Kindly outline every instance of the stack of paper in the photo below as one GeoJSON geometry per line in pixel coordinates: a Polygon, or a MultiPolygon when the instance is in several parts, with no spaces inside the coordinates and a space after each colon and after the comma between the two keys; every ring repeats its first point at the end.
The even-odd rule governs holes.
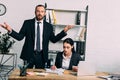
{"type": "Polygon", "coordinates": [[[49,73],[54,73],[60,75],[62,75],[65,69],[60,68],[55,70],[47,69],[46,68],[46,72],[49,73]]]}
{"type": "Polygon", "coordinates": [[[97,77],[105,79],[110,80],[120,80],[120,73],[110,73],[109,75],[103,76],[99,76],[97,77]]]}
{"type": "Polygon", "coordinates": [[[110,74],[112,77],[111,76],[112,80],[120,80],[120,73],[112,73],[110,74]]]}

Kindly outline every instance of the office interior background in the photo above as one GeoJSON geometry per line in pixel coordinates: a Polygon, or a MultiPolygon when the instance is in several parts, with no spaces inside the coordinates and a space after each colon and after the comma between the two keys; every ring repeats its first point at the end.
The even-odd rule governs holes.
{"type": "MultiPolygon", "coordinates": [[[[119,27],[120,22],[120,18],[119,13],[120,15],[120,8],[119,10],[120,4],[119,6],[120,1],[118,0],[53,0],[55,1],[47,0],[6,0],[0,0],[0,4],[1,3],[7,6],[7,11],[5,15],[1,16],[0,17],[0,23],[7,22],[12,28],[18,32],[22,26],[24,20],[33,18],[34,16],[34,10],[36,5],[41,4],[47,3],[47,7],[50,8],[74,10],[75,9],[79,9],[77,10],[84,9],[87,5],[89,6],[88,17],[87,36],[86,42],[86,46],[85,61],[90,61],[94,62],[96,70],[97,71],[116,72],[120,71],[120,36],[119,38],[120,30],[120,25],[119,27]]],[[[18,58],[17,60],[17,64],[22,64],[22,60],[19,58],[23,44],[24,40],[20,41],[16,41],[16,42],[11,51],[12,52],[17,53],[18,58]]],[[[54,49],[56,45],[55,44],[51,44],[50,47],[50,49],[54,49]]],[[[0,31],[5,32],[6,32],[4,29],[0,28],[0,31]]],[[[62,49],[62,45],[61,44],[58,48],[62,49]]]]}

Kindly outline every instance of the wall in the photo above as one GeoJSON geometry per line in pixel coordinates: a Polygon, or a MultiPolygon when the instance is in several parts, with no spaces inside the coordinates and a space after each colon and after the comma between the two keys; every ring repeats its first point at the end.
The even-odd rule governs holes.
{"type": "MultiPolygon", "coordinates": [[[[0,3],[2,3],[6,5],[7,7],[7,12],[4,16],[0,16],[0,23],[2,23],[5,21],[12,26],[13,29],[17,31],[21,28],[23,21],[23,20],[31,18],[35,17],[34,16],[34,8],[37,4],[41,3],[44,4],[45,2],[47,3],[49,8],[53,8],[68,9],[81,9],[85,8],[86,5],[89,4],[89,11],[88,24],[87,35],[86,54],[86,61],[94,61],[96,66],[96,70],[98,71],[102,71],[113,72],[120,71],[119,66],[120,68],[120,55],[119,57],[120,50],[119,52],[120,47],[119,42],[120,40],[119,36],[120,32],[119,29],[120,29],[118,25],[119,25],[120,15],[119,17],[120,12],[119,7],[119,0],[82,0],[84,1],[78,0],[58,0],[54,1],[54,3],[50,0],[41,1],[39,0],[18,0],[20,1],[14,0],[2,0],[0,3]]],[[[19,58],[20,54],[24,40],[20,41],[21,42],[16,41],[16,43],[13,47],[12,52],[14,52],[18,54],[18,56],[19,58]]],[[[18,57],[18,64],[21,64],[22,62],[18,57]]],[[[5,31],[5,30],[1,28],[0,27],[0,31],[6,32],[5,31]]],[[[53,46],[55,45],[53,44],[52,44],[53,46]]]]}
{"type": "Polygon", "coordinates": [[[97,66],[97,70],[101,71],[105,71],[112,72],[120,71],[119,67],[120,67],[120,49],[119,41],[120,41],[119,35],[120,33],[119,29],[120,29],[119,25],[120,15],[119,17],[120,11],[119,7],[120,7],[119,3],[120,1],[118,0],[91,0],[89,6],[89,15],[88,28],[87,45],[86,56],[86,60],[90,60],[95,61],[95,62],[97,66]]]}

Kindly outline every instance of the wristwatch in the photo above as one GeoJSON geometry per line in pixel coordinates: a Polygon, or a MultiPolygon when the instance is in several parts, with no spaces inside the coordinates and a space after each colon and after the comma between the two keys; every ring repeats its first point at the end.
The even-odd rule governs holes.
{"type": "Polygon", "coordinates": [[[4,15],[6,12],[6,6],[5,5],[0,3],[0,16],[4,15]]]}

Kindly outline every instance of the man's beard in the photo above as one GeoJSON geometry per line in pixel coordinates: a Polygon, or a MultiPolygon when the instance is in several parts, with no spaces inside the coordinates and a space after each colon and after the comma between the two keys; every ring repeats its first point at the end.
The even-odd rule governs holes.
{"type": "Polygon", "coordinates": [[[45,17],[40,15],[39,15],[35,17],[37,18],[36,19],[39,21],[43,19],[45,17]]]}

